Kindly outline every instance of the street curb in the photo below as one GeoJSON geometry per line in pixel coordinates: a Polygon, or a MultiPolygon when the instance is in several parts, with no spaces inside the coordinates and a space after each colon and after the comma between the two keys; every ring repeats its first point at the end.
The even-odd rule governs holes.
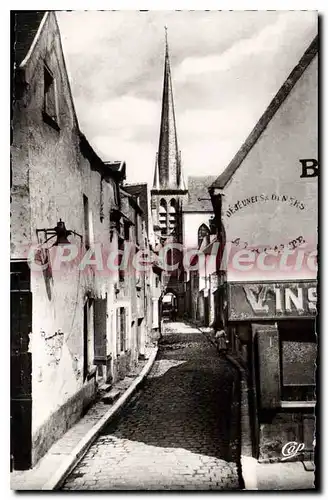
{"type": "Polygon", "coordinates": [[[137,389],[150,371],[156,358],[158,351],[158,345],[150,355],[147,363],[131,385],[113,405],[105,415],[93,426],[63,462],[61,466],[43,486],[40,490],[57,490],[63,483],[67,477],[86,453],[92,444],[96,439],[102,430],[122,407],[124,406],[132,395],[137,389]]]}
{"type": "Polygon", "coordinates": [[[244,491],[251,491],[258,490],[257,477],[257,473],[256,468],[258,463],[257,459],[253,457],[245,456],[241,455],[241,463],[242,475],[244,483],[244,491]]]}
{"type": "Polygon", "coordinates": [[[238,361],[233,358],[232,356],[227,353],[224,354],[228,361],[231,363],[238,369],[242,376],[245,376],[245,370],[238,361]]]}

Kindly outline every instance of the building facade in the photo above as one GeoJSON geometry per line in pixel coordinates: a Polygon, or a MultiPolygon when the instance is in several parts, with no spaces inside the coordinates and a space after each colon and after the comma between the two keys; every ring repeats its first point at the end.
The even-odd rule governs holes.
{"type": "MultiPolygon", "coordinates": [[[[81,413],[95,395],[95,377],[89,378],[92,314],[85,304],[93,287],[88,276],[82,277],[77,273],[70,273],[68,263],[63,263],[55,273],[54,259],[60,256],[60,247],[46,244],[47,231],[36,232],[40,229],[54,228],[60,219],[71,229],[82,235],[86,242],[83,192],[88,189],[82,180],[81,170],[83,161],[80,151],[80,134],[69,86],[56,18],[52,12],[36,17],[16,14],[17,31],[20,37],[14,76],[13,133],[11,175],[11,306],[11,426],[12,452],[15,468],[27,468],[36,462],[50,446],[81,413]],[[44,270],[32,270],[28,264],[29,249],[33,245],[39,249],[37,257],[44,270]],[[34,37],[29,38],[32,24],[34,37]],[[23,46],[27,38],[29,45],[23,46]]],[[[73,244],[80,250],[83,244],[79,237],[72,237],[73,244]]]]}
{"type": "Polygon", "coordinates": [[[129,267],[120,267],[120,251],[131,244],[135,250],[149,246],[145,225],[146,218],[137,200],[122,188],[126,173],[125,162],[103,162],[80,131],[72,97],[55,12],[15,12],[15,56],[13,72],[13,90],[11,164],[11,455],[15,469],[27,469],[34,465],[63,433],[78,420],[94,399],[99,386],[123,378],[145,353],[147,337],[147,303],[151,289],[146,286],[147,276],[137,277],[129,267]]]}
{"type": "Polygon", "coordinates": [[[132,196],[139,205],[141,212],[141,219],[143,230],[141,246],[138,247],[143,253],[144,259],[141,261],[149,264],[141,265],[139,273],[140,277],[143,281],[145,300],[145,324],[146,328],[145,337],[145,344],[150,343],[159,338],[160,330],[160,299],[162,295],[162,276],[163,270],[159,265],[158,258],[158,254],[155,249],[159,242],[159,236],[155,237],[152,220],[150,212],[150,199],[148,190],[148,186],[145,182],[140,184],[124,184],[124,190],[132,196]]]}
{"type": "Polygon", "coordinates": [[[291,441],[304,444],[304,451],[299,457],[309,456],[313,450],[315,419],[315,367],[317,351],[316,318],[317,287],[316,282],[318,162],[318,92],[317,88],[318,42],[316,38],[294,69],[230,164],[211,186],[210,191],[217,222],[217,239],[226,250],[217,263],[218,288],[217,299],[217,316],[225,327],[230,343],[231,350],[247,368],[248,384],[243,400],[245,417],[244,428],[251,429],[249,441],[252,455],[261,460],[281,460],[282,446],[291,441]]]}
{"type": "Polygon", "coordinates": [[[185,298],[185,306],[186,316],[194,322],[204,326],[209,326],[212,322],[214,310],[214,306],[213,297],[216,272],[215,259],[211,259],[212,242],[215,235],[215,230],[213,224],[214,217],[212,204],[208,192],[208,188],[215,181],[215,176],[188,176],[188,198],[183,210],[184,245],[186,252],[195,250],[195,255],[191,260],[190,268],[186,269],[185,278],[185,287],[186,291],[185,298]],[[197,257],[200,253],[201,257],[197,257]]]}

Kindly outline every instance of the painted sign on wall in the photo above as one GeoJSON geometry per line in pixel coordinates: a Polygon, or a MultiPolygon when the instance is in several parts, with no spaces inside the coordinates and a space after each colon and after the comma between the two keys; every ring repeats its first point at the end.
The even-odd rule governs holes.
{"type": "MultiPolygon", "coordinates": [[[[276,111],[268,124],[256,141],[245,142],[241,148],[251,148],[247,154],[242,154],[246,149],[241,149],[231,162],[233,172],[228,181],[223,180],[224,187],[221,199],[221,216],[227,242],[241,241],[237,250],[244,248],[262,252],[265,248],[279,251],[300,248],[295,254],[299,255],[305,247],[307,252],[315,251],[317,247],[318,205],[318,181],[319,173],[318,150],[318,93],[317,68],[318,58],[316,56],[292,88],[288,96],[276,111]],[[300,246],[305,242],[306,247],[300,246]]],[[[283,273],[278,271],[276,276],[265,271],[261,273],[255,265],[248,273],[247,281],[297,281],[301,279],[315,280],[317,269],[310,270],[305,266],[298,270],[294,265],[283,273]]],[[[243,280],[239,271],[235,266],[229,266],[227,273],[227,281],[234,282],[243,280]]]]}
{"type": "Polygon", "coordinates": [[[245,321],[259,319],[270,319],[289,318],[312,317],[316,315],[317,289],[315,280],[295,282],[275,282],[231,283],[228,284],[228,316],[230,321],[240,320],[245,321]]]}

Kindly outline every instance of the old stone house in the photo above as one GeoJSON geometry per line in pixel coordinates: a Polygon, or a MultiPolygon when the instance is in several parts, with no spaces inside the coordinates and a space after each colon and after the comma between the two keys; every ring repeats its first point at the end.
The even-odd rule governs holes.
{"type": "Polygon", "coordinates": [[[146,266],[140,272],[139,277],[142,281],[144,287],[145,301],[145,318],[141,325],[143,333],[144,331],[142,346],[146,343],[151,342],[158,337],[160,330],[160,299],[162,295],[162,282],[163,270],[158,264],[158,256],[155,251],[156,243],[160,243],[153,232],[153,223],[150,211],[150,200],[147,183],[141,183],[137,184],[124,184],[123,189],[132,196],[139,205],[141,210],[139,218],[142,223],[142,241],[138,249],[145,252],[145,260],[149,261],[152,265],[146,266]]]}
{"type": "Polygon", "coordinates": [[[318,38],[310,45],[231,162],[210,188],[217,224],[217,240],[225,246],[227,252],[217,264],[218,285],[217,316],[221,318],[230,341],[231,352],[241,360],[248,373],[243,392],[243,442],[248,444],[248,453],[261,460],[281,460],[283,445],[292,441],[305,444],[297,459],[313,457],[314,426],[317,340],[316,333],[317,269],[316,265],[318,212],[318,38]]]}
{"type": "Polygon", "coordinates": [[[195,250],[195,256],[192,260],[189,270],[186,270],[185,280],[186,284],[185,308],[188,315],[191,320],[201,325],[207,326],[213,322],[214,310],[215,277],[216,273],[215,259],[211,259],[212,242],[215,237],[213,233],[213,207],[208,192],[208,188],[215,181],[215,176],[188,176],[188,197],[183,210],[184,245],[186,250],[195,250]]]}
{"type": "Polygon", "coordinates": [[[12,136],[11,157],[11,453],[15,469],[25,469],[34,465],[57,439],[78,419],[95,397],[97,386],[124,376],[144,351],[147,325],[143,325],[146,305],[143,282],[130,274],[122,285],[122,272],[115,261],[120,249],[131,239],[141,245],[149,245],[143,229],[142,210],[136,201],[121,188],[127,174],[124,162],[103,162],[80,130],[69,84],[55,12],[21,12],[13,13],[15,45],[13,73],[12,136]]]}

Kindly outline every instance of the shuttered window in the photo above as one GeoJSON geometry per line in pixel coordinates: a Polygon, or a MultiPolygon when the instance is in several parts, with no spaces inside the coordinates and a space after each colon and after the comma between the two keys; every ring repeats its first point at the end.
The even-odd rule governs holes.
{"type": "Polygon", "coordinates": [[[123,352],[126,350],[127,346],[127,327],[126,308],[124,307],[119,307],[116,311],[116,315],[117,335],[117,351],[118,353],[123,352]]]}
{"type": "Polygon", "coordinates": [[[97,361],[104,360],[106,359],[106,352],[107,336],[106,332],[107,326],[107,299],[96,299],[94,302],[94,356],[97,361]]]}
{"type": "Polygon", "coordinates": [[[58,120],[57,114],[56,99],[56,90],[55,81],[53,76],[49,69],[44,65],[44,108],[43,110],[45,114],[55,122],[59,121],[58,120]]]}

